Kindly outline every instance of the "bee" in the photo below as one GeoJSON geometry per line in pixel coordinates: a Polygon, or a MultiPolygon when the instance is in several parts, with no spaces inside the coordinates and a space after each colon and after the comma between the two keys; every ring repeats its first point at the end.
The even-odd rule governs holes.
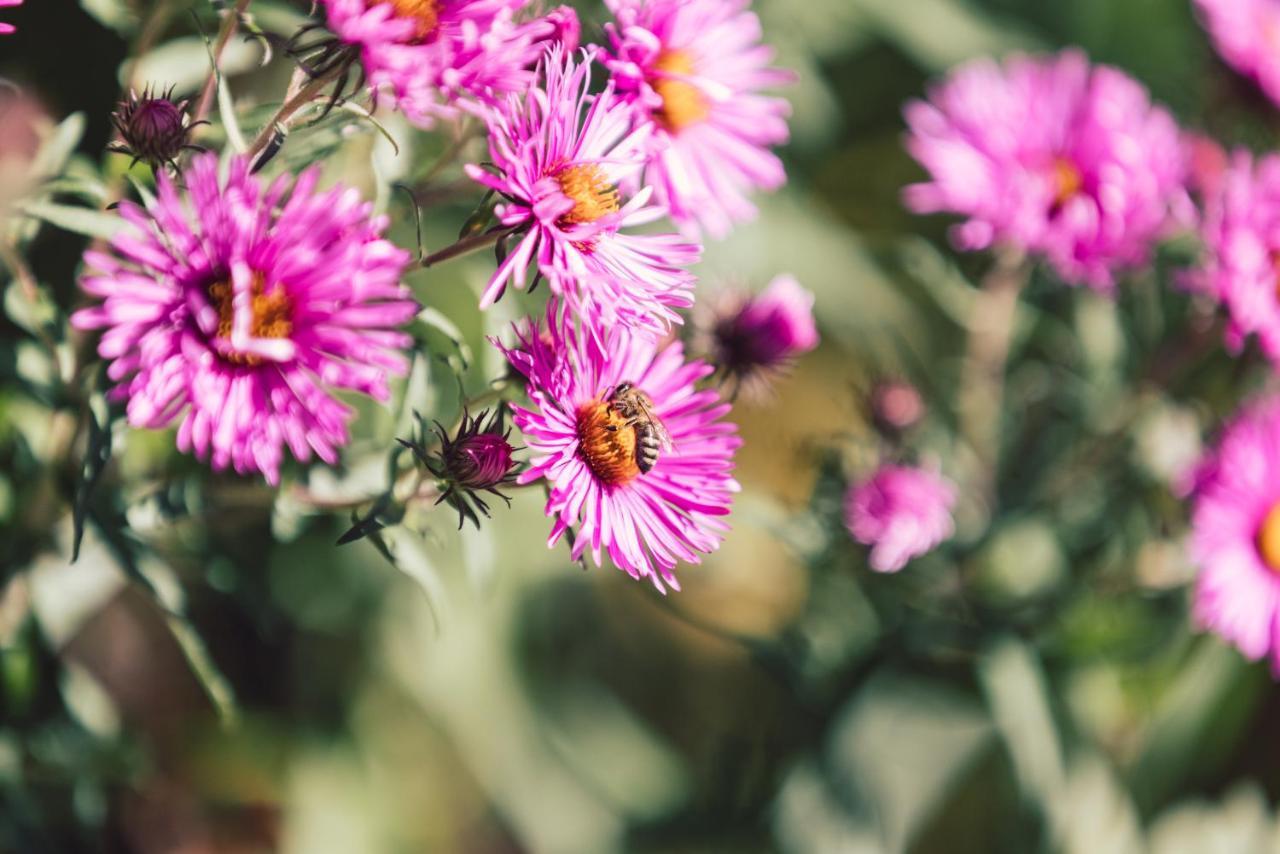
{"type": "MultiPolygon", "coordinates": [[[[641,473],[648,473],[657,462],[661,451],[670,451],[674,446],[670,434],[654,410],[654,404],[650,397],[632,383],[624,381],[617,385],[607,399],[613,410],[627,422],[622,426],[633,428],[636,434],[635,461],[641,473]]],[[[615,432],[617,426],[608,428],[615,432]]]]}

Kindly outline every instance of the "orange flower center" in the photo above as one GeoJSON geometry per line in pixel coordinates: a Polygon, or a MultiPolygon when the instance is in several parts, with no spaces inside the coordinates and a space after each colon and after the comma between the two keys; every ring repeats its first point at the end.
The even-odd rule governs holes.
{"type": "MultiPolygon", "coordinates": [[[[279,285],[269,293],[265,293],[265,284],[262,274],[255,274],[251,286],[252,304],[252,316],[250,333],[254,338],[287,338],[292,332],[292,303],[283,286],[279,285]]],[[[233,288],[229,280],[220,280],[210,285],[207,292],[211,305],[217,310],[219,317],[217,338],[230,339],[234,319],[233,288]]],[[[262,362],[258,356],[245,354],[227,353],[222,357],[234,363],[254,365],[262,362]]]]}
{"type": "Polygon", "coordinates": [[[1054,160],[1052,172],[1055,189],[1055,207],[1061,207],[1083,189],[1083,176],[1077,167],[1069,160],[1065,158],[1059,157],[1054,160]]]}
{"type": "MultiPolygon", "coordinates": [[[[675,133],[706,118],[710,111],[710,104],[704,93],[696,86],[684,80],[661,76],[652,81],[652,86],[662,101],[662,106],[655,114],[656,121],[670,132],[675,133]]],[[[670,74],[689,76],[695,72],[691,56],[683,50],[670,50],[662,53],[655,64],[656,70],[670,74]]]]}
{"type": "Polygon", "coordinates": [[[577,414],[577,425],[580,453],[597,479],[610,486],[626,484],[639,475],[640,471],[635,459],[637,438],[635,428],[627,425],[626,420],[606,401],[594,401],[579,407],[577,414]]]}
{"type": "Polygon", "coordinates": [[[553,175],[564,194],[574,202],[574,207],[561,217],[561,225],[573,225],[594,222],[619,210],[619,201],[617,189],[607,181],[599,166],[592,164],[566,166],[553,175]]]}
{"type": "Polygon", "coordinates": [[[1268,567],[1274,571],[1280,574],[1280,502],[1277,502],[1268,512],[1258,529],[1256,536],[1256,544],[1259,554],[1268,567]]]}
{"type": "Polygon", "coordinates": [[[440,6],[439,0],[376,0],[376,2],[388,4],[392,6],[397,17],[414,21],[416,25],[415,38],[417,42],[425,41],[431,37],[437,29],[440,6]]]}

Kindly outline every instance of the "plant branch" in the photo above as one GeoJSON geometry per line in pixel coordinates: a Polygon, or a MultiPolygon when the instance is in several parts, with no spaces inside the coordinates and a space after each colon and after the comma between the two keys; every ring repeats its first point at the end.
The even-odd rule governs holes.
{"type": "Polygon", "coordinates": [[[252,0],[237,0],[235,8],[224,16],[213,45],[213,67],[202,89],[192,117],[192,124],[195,125],[207,117],[218,83],[220,73],[219,66],[224,49],[238,27],[240,19],[252,0]]]}
{"type": "Polygon", "coordinates": [[[290,119],[303,107],[314,100],[335,75],[331,73],[313,78],[299,88],[297,84],[297,76],[290,86],[290,91],[281,107],[262,129],[254,140],[247,153],[248,158],[252,162],[256,160],[278,132],[287,131],[290,119]]]}
{"type": "Polygon", "coordinates": [[[515,232],[515,227],[500,226],[462,239],[453,244],[423,258],[420,266],[428,267],[483,249],[496,243],[502,238],[515,232]]]}

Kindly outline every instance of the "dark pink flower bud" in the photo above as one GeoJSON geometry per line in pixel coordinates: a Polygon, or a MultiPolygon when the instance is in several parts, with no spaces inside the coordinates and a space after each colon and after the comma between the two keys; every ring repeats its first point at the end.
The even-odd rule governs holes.
{"type": "Polygon", "coordinates": [[[115,152],[131,155],[135,162],[142,161],[156,169],[165,164],[176,165],[176,159],[183,149],[200,149],[188,143],[192,127],[206,122],[191,124],[186,111],[188,101],[173,102],[172,88],[162,95],[155,95],[149,87],[140,97],[133,91],[111,116],[121,139],[110,147],[115,152]]]}
{"type": "Polygon", "coordinates": [[[440,448],[433,453],[426,452],[429,433],[424,424],[418,437],[412,441],[400,440],[439,481],[442,492],[436,503],[446,502],[459,511],[459,528],[467,518],[479,526],[477,511],[489,517],[489,505],[476,493],[488,492],[510,502],[497,488],[515,481],[519,468],[513,457],[515,449],[509,442],[510,429],[503,429],[499,411],[485,423],[487,411],[473,418],[466,412],[452,439],[445,428],[437,422],[434,429],[440,448]]]}
{"type": "Polygon", "coordinates": [[[460,487],[472,489],[487,489],[495,487],[507,481],[514,464],[513,451],[506,434],[483,432],[470,435],[460,435],[456,440],[445,444],[444,463],[446,476],[460,487]]]}

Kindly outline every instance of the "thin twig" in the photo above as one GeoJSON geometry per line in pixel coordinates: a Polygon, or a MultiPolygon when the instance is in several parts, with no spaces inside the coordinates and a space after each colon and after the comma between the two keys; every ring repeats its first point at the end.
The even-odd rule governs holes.
{"type": "Polygon", "coordinates": [[[425,257],[421,262],[421,266],[427,267],[486,248],[495,244],[501,238],[514,232],[515,228],[504,226],[470,236],[425,257]]]}
{"type": "Polygon", "coordinates": [[[217,87],[220,74],[220,62],[225,47],[236,31],[241,17],[252,0],[237,0],[235,9],[225,15],[215,39],[212,52],[213,60],[213,67],[203,87],[195,108],[192,119],[193,126],[207,117],[217,87]]]}
{"type": "MultiPolygon", "coordinates": [[[[248,150],[247,155],[251,162],[255,161],[279,131],[287,131],[289,121],[297,111],[312,101],[331,80],[333,74],[315,77],[292,94],[287,96],[285,101],[277,112],[261,130],[248,150]]],[[[291,82],[290,91],[296,87],[291,82]]]]}

